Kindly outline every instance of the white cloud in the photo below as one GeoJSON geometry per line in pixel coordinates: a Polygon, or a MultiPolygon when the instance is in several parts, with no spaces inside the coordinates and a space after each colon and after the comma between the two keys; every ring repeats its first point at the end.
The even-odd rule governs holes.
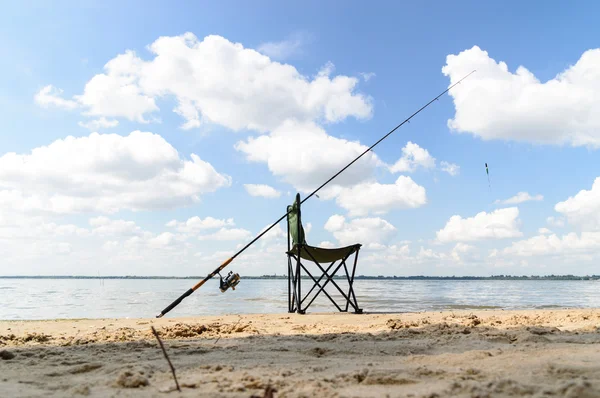
{"type": "Polygon", "coordinates": [[[516,195],[508,199],[504,200],[497,200],[493,203],[498,204],[518,204],[523,203],[529,201],[542,201],[544,196],[539,194],[532,197],[529,193],[525,192],[518,192],[516,195]]]}
{"type": "Polygon", "coordinates": [[[362,72],[364,73],[360,73],[360,74],[366,82],[370,80],[372,78],[376,76],[377,75],[373,72],[370,72],[366,73],[362,72]]]}
{"type": "MultiPolygon", "coordinates": [[[[392,173],[403,172],[414,172],[420,167],[427,169],[434,169],[436,166],[436,159],[432,156],[430,154],[427,149],[421,147],[417,144],[409,141],[402,150],[402,155],[400,159],[389,168],[392,173]]],[[[441,161],[440,164],[442,171],[446,172],[452,176],[458,175],[460,171],[460,166],[446,161],[441,161]]]]}
{"type": "MultiPolygon", "coordinates": [[[[445,271],[452,268],[460,268],[462,273],[470,266],[476,266],[478,270],[481,268],[481,256],[474,246],[469,245],[462,243],[457,243],[453,248],[448,251],[438,251],[421,246],[417,249],[411,249],[410,244],[397,244],[385,247],[378,247],[376,251],[369,248],[369,251],[363,255],[361,261],[363,265],[369,264],[375,269],[384,269],[391,270],[394,275],[421,275],[426,274],[425,269],[436,274],[447,274],[451,275],[456,274],[455,270],[445,271]]],[[[481,270],[475,273],[481,274],[481,270]]]]}
{"type": "Polygon", "coordinates": [[[79,105],[76,101],[61,99],[61,95],[63,91],[51,85],[47,85],[41,89],[34,97],[35,103],[42,107],[47,108],[52,106],[69,110],[77,109],[79,105]]]}
{"type": "Polygon", "coordinates": [[[381,218],[359,218],[353,219],[347,222],[343,216],[337,215],[333,215],[328,220],[325,225],[326,230],[333,233],[334,237],[338,240],[339,244],[343,246],[359,243],[365,245],[376,243],[380,244],[389,239],[395,233],[396,229],[393,225],[381,218]]]}
{"type": "Polygon", "coordinates": [[[403,209],[416,208],[422,206],[427,203],[426,193],[425,188],[417,184],[409,176],[400,176],[394,184],[382,184],[375,182],[369,182],[361,183],[349,188],[342,188],[336,199],[336,203],[340,206],[348,210],[350,216],[363,216],[371,212],[375,214],[384,214],[393,209],[403,209]]]}
{"type": "Polygon", "coordinates": [[[222,228],[214,233],[207,235],[202,235],[197,238],[200,240],[206,240],[233,241],[245,239],[251,237],[250,231],[244,229],[238,228],[222,228]]]}
{"type": "Polygon", "coordinates": [[[519,230],[519,210],[515,207],[494,210],[492,213],[481,212],[473,217],[463,218],[459,215],[455,215],[450,218],[443,229],[436,232],[438,241],[443,242],[450,242],[455,241],[459,242],[474,241],[486,239],[500,239],[518,237],[524,235],[519,230]]]}
{"type": "Polygon", "coordinates": [[[305,234],[307,235],[307,239],[309,235],[311,230],[312,230],[312,223],[308,222],[304,227],[305,231],[305,234]]]}
{"type": "Polygon", "coordinates": [[[542,235],[552,234],[552,231],[547,228],[541,227],[543,228],[539,228],[538,231],[539,234],[542,235]]]}
{"type": "Polygon", "coordinates": [[[227,226],[234,226],[235,224],[233,218],[223,219],[216,219],[209,216],[203,219],[197,216],[193,216],[184,222],[179,222],[176,220],[172,220],[168,222],[165,226],[171,228],[175,228],[178,232],[185,233],[196,233],[202,230],[210,229],[214,229],[227,226]]]}
{"type": "Polygon", "coordinates": [[[591,190],[582,190],[575,195],[562,202],[557,203],[553,209],[565,216],[570,223],[581,226],[584,230],[596,230],[600,229],[600,176],[594,180],[591,190]]]}
{"type": "Polygon", "coordinates": [[[458,242],[450,252],[450,256],[455,262],[459,263],[463,262],[463,257],[474,251],[475,247],[471,245],[470,245],[460,242],[458,242]]]}
{"type": "Polygon", "coordinates": [[[307,34],[299,33],[295,33],[285,40],[277,42],[266,42],[259,45],[257,49],[259,52],[275,60],[284,60],[296,55],[302,54],[302,48],[310,38],[307,34]]]}
{"type": "Polygon", "coordinates": [[[244,184],[246,191],[252,196],[256,196],[268,198],[277,198],[281,196],[281,193],[272,187],[268,185],[262,184],[244,184]]]}
{"type": "Polygon", "coordinates": [[[548,224],[554,227],[558,227],[559,228],[564,227],[565,224],[564,219],[560,218],[557,218],[553,216],[551,216],[546,218],[546,220],[548,224]]]}
{"type": "MultiPolygon", "coordinates": [[[[279,223],[272,228],[264,235],[261,237],[261,241],[267,241],[280,240],[285,238],[286,233],[279,223]]],[[[261,229],[257,235],[265,231],[270,225],[268,225],[261,229]]],[[[305,233],[307,233],[306,228],[305,229],[305,233]]]]}
{"type": "Polygon", "coordinates": [[[458,175],[460,171],[460,166],[457,165],[453,163],[450,163],[446,161],[441,161],[440,166],[441,166],[441,170],[448,173],[449,175],[454,176],[458,175]]]}
{"type": "Polygon", "coordinates": [[[575,233],[571,233],[564,235],[560,239],[556,234],[546,235],[539,235],[528,239],[515,242],[510,246],[503,250],[503,254],[509,254],[528,257],[535,256],[546,256],[565,255],[580,254],[597,255],[598,249],[600,249],[600,232],[582,232],[579,236],[575,233]]]}
{"type": "Polygon", "coordinates": [[[324,226],[325,230],[332,232],[338,231],[342,229],[345,223],[345,217],[341,215],[335,215],[329,216],[329,218],[324,226]]]}
{"type": "Polygon", "coordinates": [[[56,213],[72,213],[92,211],[110,213],[123,209],[138,210],[169,208],[197,203],[200,195],[230,185],[230,177],[220,174],[208,163],[192,153],[191,160],[182,159],[174,148],[158,135],[137,131],[125,136],[93,133],[86,137],[58,139],[49,145],[36,148],[29,154],[8,153],[0,157],[0,208],[7,208],[13,211],[38,211],[56,213]]]}
{"type": "Polygon", "coordinates": [[[148,245],[152,247],[165,247],[171,245],[175,238],[175,237],[176,236],[169,232],[163,232],[157,236],[149,239],[148,241],[148,245]]]}
{"type": "Polygon", "coordinates": [[[375,251],[384,250],[388,247],[386,245],[378,243],[371,243],[367,245],[367,248],[372,251],[375,251]]]}
{"type": "Polygon", "coordinates": [[[523,141],[546,144],[569,144],[573,146],[600,146],[600,99],[596,94],[600,88],[600,74],[595,72],[600,66],[600,49],[594,49],[584,52],[576,64],[572,65],[552,79],[543,83],[524,67],[520,65],[513,74],[505,62],[497,62],[476,45],[456,55],[448,55],[442,73],[450,78],[451,85],[474,69],[478,70],[459,88],[448,93],[453,97],[456,110],[455,117],[448,122],[449,128],[460,133],[470,133],[485,140],[498,139],[523,141]]]}
{"type": "Polygon", "coordinates": [[[175,112],[184,118],[183,128],[197,127],[204,121],[221,125],[237,131],[247,129],[263,132],[271,131],[287,120],[306,122],[318,120],[337,122],[351,116],[362,119],[371,117],[372,111],[371,99],[354,91],[358,83],[358,78],[339,75],[334,77],[329,76],[332,70],[330,66],[324,68],[312,79],[302,75],[291,65],[274,62],[266,56],[216,35],[207,36],[201,41],[190,32],[179,36],[159,38],[148,47],[155,58],[145,62],[132,51],[127,51],[110,60],[104,67],[105,72],[95,76],[86,84],[83,94],[65,103],[81,105],[88,116],[120,117],[139,122],[147,122],[158,109],[156,99],[172,95],[178,103],[175,112]]]}
{"type": "Polygon", "coordinates": [[[140,85],[141,73],[145,63],[131,51],[125,51],[127,53],[119,55],[104,65],[105,73],[94,76],[85,86],[83,94],[74,96],[74,99],[86,109],[84,114],[90,116],[119,117],[142,123],[149,123],[145,115],[159,110],[153,95],[148,95],[140,85]]]}
{"type": "Polygon", "coordinates": [[[336,245],[329,241],[322,241],[318,246],[318,247],[325,248],[335,248],[336,246],[336,245]]]}
{"type": "Polygon", "coordinates": [[[113,252],[119,247],[119,243],[120,242],[112,240],[114,241],[107,241],[102,245],[102,249],[109,252],[113,252]]]}
{"type": "MultiPolygon", "coordinates": [[[[369,148],[361,144],[330,136],[320,127],[312,123],[300,124],[293,122],[287,122],[268,135],[264,135],[235,143],[235,149],[246,154],[248,161],[266,163],[270,171],[276,176],[291,184],[299,191],[304,193],[312,191],[369,148]]],[[[331,193],[336,191],[341,186],[351,186],[372,176],[374,170],[381,162],[375,154],[369,152],[335,179],[319,195],[323,197],[331,197],[331,193]]]]}
{"type": "Polygon", "coordinates": [[[24,216],[17,212],[13,212],[8,209],[0,209],[0,238],[0,242],[3,241],[11,243],[19,240],[23,240],[29,243],[43,237],[53,237],[56,241],[64,238],[83,237],[91,235],[91,230],[79,227],[73,224],[57,224],[40,217],[24,216]]]}
{"type": "Polygon", "coordinates": [[[153,233],[142,229],[132,221],[127,220],[111,219],[103,216],[90,218],[88,228],[82,228],[72,224],[58,224],[46,221],[45,217],[18,214],[0,226],[0,251],[3,255],[3,265],[8,273],[25,275],[58,274],[97,275],[99,270],[103,275],[148,274],[165,274],[173,273],[173,269],[182,264],[182,257],[187,256],[185,245],[177,235],[169,233],[153,233]],[[167,258],[170,268],[163,268],[167,258]],[[99,268],[98,258],[103,259],[99,268]]]}
{"type": "Polygon", "coordinates": [[[416,144],[409,141],[402,150],[402,156],[395,164],[390,167],[390,171],[393,173],[402,172],[414,172],[419,166],[428,169],[435,168],[436,159],[430,155],[428,151],[416,144]]]}
{"type": "Polygon", "coordinates": [[[111,120],[104,118],[106,117],[101,117],[101,118],[84,123],[85,122],[78,122],[79,126],[90,130],[95,131],[102,128],[112,128],[118,126],[119,123],[118,120],[111,120]]]}
{"type": "Polygon", "coordinates": [[[143,235],[143,230],[132,221],[116,220],[103,216],[90,218],[89,223],[92,228],[93,226],[92,233],[93,233],[103,237],[108,236],[139,236],[143,235]]]}

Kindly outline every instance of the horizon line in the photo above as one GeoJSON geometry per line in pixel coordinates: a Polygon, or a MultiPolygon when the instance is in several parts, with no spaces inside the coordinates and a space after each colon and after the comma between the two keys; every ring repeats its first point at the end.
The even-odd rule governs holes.
{"type": "MultiPolygon", "coordinates": [[[[588,275],[557,274],[535,275],[525,275],[497,274],[495,275],[482,276],[466,275],[454,275],[450,276],[430,275],[410,275],[406,276],[392,275],[356,275],[354,279],[365,278],[370,278],[387,279],[394,278],[398,279],[417,278],[442,278],[446,279],[455,278],[477,278],[481,279],[486,278],[600,278],[600,275],[588,275]]],[[[0,279],[17,279],[48,278],[61,279],[65,278],[74,279],[94,279],[125,278],[148,279],[201,279],[204,277],[191,275],[186,276],[164,275],[67,275],[0,275],[0,279]]],[[[262,275],[251,275],[243,276],[243,278],[259,278],[263,279],[270,278],[287,278],[287,274],[264,274],[262,275]]]]}

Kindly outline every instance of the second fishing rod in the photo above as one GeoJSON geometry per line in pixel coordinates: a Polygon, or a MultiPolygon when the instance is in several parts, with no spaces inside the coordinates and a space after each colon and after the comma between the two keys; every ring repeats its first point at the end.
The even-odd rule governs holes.
{"type": "MultiPolygon", "coordinates": [[[[286,217],[289,215],[289,210],[270,226],[223,263],[211,273],[188,290],[164,309],[155,317],[161,318],[179,304],[184,299],[189,296],[206,282],[218,274],[237,257],[286,217]]],[[[474,70],[468,74],[442,92],[390,131],[367,149],[351,162],[326,181],[320,186],[302,200],[301,204],[310,198],[358,160],[403,125],[457,85],[474,73],[477,70],[474,70]]],[[[225,279],[221,278],[221,291],[225,291],[229,287],[235,288],[239,280],[239,275],[230,273],[225,279]]]]}

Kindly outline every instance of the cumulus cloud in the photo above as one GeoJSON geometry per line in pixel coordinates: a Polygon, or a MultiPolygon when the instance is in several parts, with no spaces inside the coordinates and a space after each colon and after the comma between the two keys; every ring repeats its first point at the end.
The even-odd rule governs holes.
{"type": "Polygon", "coordinates": [[[102,258],[101,271],[103,275],[146,274],[177,274],[173,267],[183,264],[182,257],[187,256],[185,243],[178,234],[160,232],[156,233],[144,230],[133,221],[100,216],[90,218],[85,227],[50,222],[44,217],[19,214],[0,226],[0,251],[3,255],[3,263],[6,267],[7,274],[35,275],[46,274],[63,274],[96,275],[98,271],[98,258],[102,258]],[[167,258],[171,268],[163,268],[167,258]]]}
{"type": "Polygon", "coordinates": [[[583,232],[579,235],[573,232],[559,237],[555,234],[547,235],[539,235],[528,239],[515,242],[509,247],[504,249],[502,253],[526,257],[537,256],[550,256],[580,254],[592,254],[596,255],[600,246],[600,232],[583,232]]]}
{"type": "Polygon", "coordinates": [[[119,123],[118,120],[111,120],[104,118],[106,117],[101,117],[101,118],[87,122],[78,122],[79,126],[90,130],[95,131],[102,128],[112,128],[118,126],[119,123]]]}
{"type": "Polygon", "coordinates": [[[335,215],[329,216],[329,218],[324,226],[325,230],[332,232],[338,231],[342,229],[345,223],[345,217],[341,215],[335,215]]]}
{"type": "Polygon", "coordinates": [[[350,216],[363,216],[371,212],[378,215],[383,214],[393,209],[407,209],[420,207],[427,203],[426,193],[425,188],[417,184],[409,176],[400,176],[394,184],[382,184],[375,182],[367,182],[358,184],[351,187],[341,189],[336,199],[336,203],[343,208],[348,210],[350,216]]]}
{"type": "MultiPolygon", "coordinates": [[[[251,137],[246,141],[236,142],[235,149],[245,154],[248,161],[266,163],[272,174],[293,186],[301,192],[310,192],[328,179],[368,148],[360,143],[345,140],[328,135],[321,127],[313,123],[301,124],[289,121],[276,129],[269,135],[264,135],[257,137],[251,137]]],[[[366,179],[371,177],[376,166],[381,164],[379,158],[370,151],[327,186],[319,195],[326,197],[331,197],[327,192],[339,192],[335,189],[344,186],[351,186],[366,179]]]]}
{"type": "Polygon", "coordinates": [[[149,239],[148,240],[148,245],[152,247],[166,247],[172,244],[172,243],[175,239],[175,235],[170,232],[164,232],[162,233],[149,239]]]}
{"type": "Polygon", "coordinates": [[[132,51],[127,51],[108,62],[104,67],[106,73],[95,75],[85,86],[83,94],[74,96],[75,100],[85,109],[84,114],[90,116],[119,117],[142,123],[148,123],[147,115],[159,110],[153,96],[146,93],[140,84],[141,70],[145,63],[132,51]]]}
{"type": "Polygon", "coordinates": [[[463,260],[464,256],[465,256],[472,252],[475,248],[474,246],[470,245],[460,242],[458,242],[451,251],[450,253],[450,257],[456,262],[461,263],[463,260]]]}
{"type": "Polygon", "coordinates": [[[339,244],[343,246],[359,243],[364,245],[377,244],[381,244],[390,238],[395,233],[396,228],[386,220],[379,218],[358,218],[347,221],[342,215],[333,215],[328,220],[325,225],[326,230],[333,233],[334,237],[338,240],[339,244]]]}
{"type": "Polygon", "coordinates": [[[507,204],[509,205],[514,204],[518,204],[523,203],[529,201],[542,201],[544,196],[539,194],[532,197],[528,192],[519,192],[514,196],[505,200],[497,200],[493,203],[498,204],[507,204]]]}
{"type": "Polygon", "coordinates": [[[281,196],[281,192],[278,191],[274,188],[268,185],[262,184],[244,184],[245,189],[251,196],[255,196],[269,198],[277,198],[281,196]]]}
{"type": "Polygon", "coordinates": [[[209,216],[203,219],[197,216],[193,216],[184,222],[179,222],[176,220],[172,220],[168,222],[165,226],[171,228],[175,228],[178,232],[185,233],[196,233],[203,230],[210,229],[214,229],[223,227],[228,226],[234,226],[235,224],[233,218],[223,219],[217,219],[209,216]]]}
{"type": "Polygon", "coordinates": [[[157,134],[135,131],[127,136],[93,133],[89,136],[76,138],[71,136],[57,140],[49,145],[33,149],[30,154],[7,153],[0,157],[0,206],[15,211],[32,211],[56,213],[72,213],[93,211],[111,213],[124,209],[135,210],[161,209],[187,205],[199,202],[200,195],[231,184],[229,176],[220,174],[208,163],[193,153],[190,160],[183,159],[173,147],[157,134]]]}
{"type": "MultiPolygon", "coordinates": [[[[262,236],[261,241],[267,241],[280,240],[286,237],[286,233],[279,223],[269,230],[266,234],[262,236]]],[[[259,232],[259,234],[264,232],[270,225],[263,227],[259,232]]],[[[305,227],[305,232],[307,235],[307,227],[305,227]]]]}
{"type": "Polygon", "coordinates": [[[436,232],[437,239],[441,242],[450,242],[454,241],[461,242],[474,241],[486,239],[499,239],[519,237],[523,235],[519,228],[520,220],[518,219],[519,211],[517,207],[510,207],[496,210],[490,213],[482,212],[478,213],[474,217],[464,218],[458,215],[454,215],[449,219],[444,228],[436,232]]]}
{"type": "Polygon", "coordinates": [[[0,243],[4,242],[14,248],[13,243],[22,240],[29,244],[41,238],[53,237],[55,241],[59,241],[65,238],[82,237],[91,235],[90,229],[77,226],[73,224],[58,224],[47,220],[41,217],[24,216],[21,214],[10,211],[10,209],[0,209],[0,243]]]}
{"type": "Polygon", "coordinates": [[[557,218],[553,216],[549,216],[551,217],[547,217],[546,222],[551,226],[560,228],[565,226],[565,224],[564,219],[560,218],[557,218]]]}
{"type": "Polygon", "coordinates": [[[310,40],[310,36],[305,33],[298,32],[293,34],[288,38],[284,40],[267,42],[260,44],[257,49],[261,53],[275,60],[284,60],[302,53],[302,47],[310,40]]]}
{"type": "Polygon", "coordinates": [[[582,190],[575,195],[562,202],[557,203],[553,209],[565,216],[570,223],[581,226],[585,230],[600,230],[600,176],[594,180],[590,190],[582,190]]]}
{"type": "MultiPolygon", "coordinates": [[[[476,266],[479,268],[482,263],[482,256],[475,246],[459,242],[455,246],[448,250],[436,250],[422,246],[418,247],[411,247],[411,245],[406,243],[396,244],[386,247],[382,247],[377,250],[369,250],[362,257],[362,263],[371,265],[374,268],[386,268],[388,264],[393,265],[393,274],[421,275],[425,274],[424,270],[432,271],[436,274],[448,274],[448,269],[461,267],[462,272],[470,266],[476,266]]],[[[457,271],[451,271],[450,275],[455,274],[457,271]]],[[[476,273],[481,274],[480,270],[476,273]]]]}
{"type": "Polygon", "coordinates": [[[436,159],[430,155],[428,151],[417,144],[409,141],[402,150],[402,156],[395,164],[390,167],[390,171],[394,173],[401,172],[414,172],[418,167],[422,167],[426,169],[430,169],[435,168],[436,159]]]}
{"type": "Polygon", "coordinates": [[[457,165],[453,163],[450,163],[446,161],[442,161],[440,164],[441,168],[441,170],[448,173],[449,175],[454,176],[458,175],[460,172],[460,166],[457,165]]]}
{"type": "Polygon", "coordinates": [[[336,245],[329,241],[322,241],[318,246],[318,247],[325,248],[335,248],[336,246],[336,245]]]}
{"type": "Polygon", "coordinates": [[[202,235],[197,238],[200,240],[217,240],[224,241],[222,240],[231,241],[235,241],[240,240],[247,239],[251,237],[250,231],[240,228],[222,228],[217,231],[211,234],[206,235],[202,235]]]}
{"type": "Polygon", "coordinates": [[[360,73],[360,74],[366,82],[370,80],[372,78],[376,76],[377,75],[373,72],[366,72],[368,73],[362,72],[364,73],[360,73]]]}
{"type": "MultiPolygon", "coordinates": [[[[339,122],[347,118],[366,119],[372,117],[372,98],[357,92],[358,78],[334,74],[334,65],[329,61],[312,77],[301,75],[293,65],[279,63],[257,51],[215,35],[199,39],[189,32],[179,36],[160,37],[147,47],[153,57],[144,59],[133,51],[128,50],[107,62],[102,73],[96,75],[87,82],[82,93],[69,100],[58,97],[62,93],[51,87],[40,94],[52,94],[53,102],[75,104],[88,116],[96,118],[89,122],[80,122],[81,126],[92,129],[112,127],[121,118],[142,123],[158,121],[158,101],[164,98],[172,98],[177,102],[173,111],[183,118],[182,129],[195,128],[207,123],[220,125],[235,131],[248,130],[263,134],[237,143],[235,149],[244,153],[250,161],[266,163],[273,174],[303,193],[311,191],[368,148],[361,144],[328,135],[320,125],[339,122]]],[[[336,196],[340,189],[371,178],[375,167],[382,164],[371,151],[320,193],[321,198],[330,199],[336,196]]],[[[261,49],[280,50],[286,46],[276,46],[272,44],[261,49]]],[[[248,189],[256,193],[259,188],[249,185],[248,189]]]]}
{"type": "Polygon", "coordinates": [[[179,36],[160,37],[147,48],[155,57],[147,61],[142,59],[134,51],[127,51],[110,60],[104,67],[104,72],[93,77],[86,85],[82,94],[74,96],[73,100],[61,100],[53,88],[44,88],[38,95],[38,103],[60,104],[64,107],[80,105],[86,115],[122,118],[144,123],[156,118],[153,114],[159,110],[155,100],[167,96],[173,96],[178,104],[174,111],[185,119],[182,128],[193,128],[205,121],[221,125],[236,131],[248,129],[260,132],[269,132],[288,120],[337,122],[351,116],[361,119],[372,117],[371,98],[355,92],[358,78],[340,75],[331,77],[332,67],[328,64],[312,79],[302,75],[293,66],[272,61],[269,57],[219,36],[211,35],[200,40],[190,32],[179,36]]]}
{"type": "Polygon", "coordinates": [[[144,232],[135,222],[131,221],[111,219],[105,216],[90,218],[89,223],[92,228],[92,233],[102,237],[111,236],[142,236],[144,232]]]}
{"type": "MultiPolygon", "coordinates": [[[[414,172],[420,167],[424,169],[436,169],[436,159],[431,155],[427,149],[421,147],[417,144],[409,141],[402,150],[402,157],[392,165],[389,168],[392,173],[405,172],[414,172]]],[[[441,170],[452,176],[458,175],[460,171],[460,166],[446,161],[441,161],[440,164],[441,170]]]]}
{"type": "Polygon", "coordinates": [[[55,107],[64,109],[71,110],[78,108],[79,104],[75,101],[71,100],[66,100],[61,97],[63,91],[51,85],[47,85],[41,89],[34,97],[35,103],[44,108],[55,107]]]}
{"type": "Polygon", "coordinates": [[[600,66],[600,49],[592,49],[584,52],[576,63],[546,82],[542,82],[523,66],[518,66],[515,72],[511,72],[506,62],[498,62],[476,45],[457,54],[448,55],[442,73],[450,78],[451,85],[474,69],[478,69],[460,88],[449,92],[453,99],[456,112],[453,119],[448,121],[448,126],[454,131],[461,133],[470,133],[485,140],[498,139],[524,141],[532,143],[600,147],[600,99],[596,94],[600,88],[600,75],[596,72],[600,66]]]}

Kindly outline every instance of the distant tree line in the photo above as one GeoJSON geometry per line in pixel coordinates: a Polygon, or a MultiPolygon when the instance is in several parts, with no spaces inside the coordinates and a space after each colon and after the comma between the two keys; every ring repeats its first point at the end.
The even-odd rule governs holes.
{"type": "MultiPolygon", "coordinates": [[[[600,275],[590,275],[580,276],[568,274],[569,275],[556,275],[553,274],[541,276],[533,275],[529,276],[525,275],[520,276],[516,275],[469,276],[386,276],[380,275],[376,276],[362,275],[355,276],[355,280],[600,280],[600,275]]],[[[0,279],[203,279],[205,276],[84,276],[39,275],[35,276],[0,276],[0,279]]],[[[243,279],[287,279],[287,275],[275,275],[249,276],[242,276],[243,279]]],[[[332,279],[345,279],[346,276],[336,276],[332,279]]],[[[303,274],[302,279],[309,279],[311,278],[303,274]]]]}

